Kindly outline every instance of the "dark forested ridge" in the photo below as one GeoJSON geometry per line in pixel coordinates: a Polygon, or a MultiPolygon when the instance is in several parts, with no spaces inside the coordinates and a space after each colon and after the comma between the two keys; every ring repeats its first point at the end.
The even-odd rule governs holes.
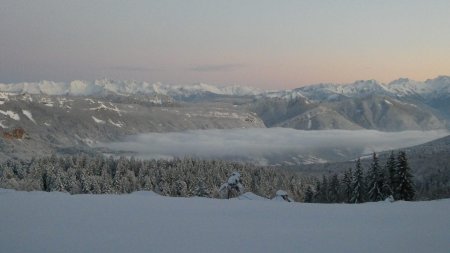
{"type": "Polygon", "coordinates": [[[269,167],[259,167],[249,164],[242,164],[225,161],[209,160],[200,160],[188,158],[169,160],[139,160],[132,158],[123,158],[115,159],[111,157],[78,155],[61,157],[55,156],[34,159],[30,161],[10,160],[0,165],[0,188],[11,188],[21,190],[65,191],[72,194],[89,193],[93,194],[110,193],[128,193],[140,190],[151,190],[163,195],[188,197],[192,196],[213,197],[219,197],[219,188],[234,171],[239,171],[245,191],[250,191],[258,195],[270,198],[274,196],[277,190],[281,189],[286,191],[297,201],[303,201],[305,188],[313,182],[314,178],[302,177],[297,173],[269,167]]]}
{"type": "MultiPolygon", "coordinates": [[[[415,199],[422,200],[448,198],[450,197],[450,135],[424,144],[402,149],[407,155],[408,163],[410,167],[417,194],[415,199]]],[[[317,164],[304,165],[300,168],[305,174],[314,175],[319,178],[323,174],[331,176],[335,173],[339,174],[342,180],[344,176],[344,172],[356,166],[352,160],[345,162],[317,164]]],[[[381,152],[377,155],[382,169],[385,169],[386,163],[390,158],[391,151],[381,152]]],[[[367,171],[372,165],[372,160],[369,156],[361,159],[361,166],[367,171]]],[[[395,153],[399,153],[401,150],[395,150],[395,153]]]]}
{"type": "Polygon", "coordinates": [[[315,187],[308,186],[305,195],[305,202],[332,203],[357,203],[381,201],[386,199],[411,201],[414,200],[426,200],[446,198],[450,198],[450,179],[448,174],[435,175],[424,177],[423,175],[417,176],[411,166],[407,154],[403,150],[396,153],[392,152],[384,159],[380,159],[376,153],[373,153],[372,159],[366,159],[364,165],[359,158],[352,164],[348,164],[347,170],[336,170],[332,172],[323,174],[321,179],[315,181],[315,187]]]}

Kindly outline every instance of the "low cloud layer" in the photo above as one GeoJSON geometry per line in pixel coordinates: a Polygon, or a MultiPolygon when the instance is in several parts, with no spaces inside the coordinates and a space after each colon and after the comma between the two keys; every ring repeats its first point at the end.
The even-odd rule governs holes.
{"type": "Polygon", "coordinates": [[[289,156],[306,157],[313,155],[317,158],[332,157],[331,153],[335,155],[340,155],[344,158],[349,155],[362,155],[370,153],[407,147],[424,143],[448,135],[446,131],[426,131],[382,132],[371,130],[361,130],[357,131],[345,130],[333,130],[307,131],[282,128],[262,129],[194,130],[184,132],[156,133],[142,134],[128,137],[122,142],[116,142],[99,145],[115,151],[133,152],[139,158],[165,158],[191,156],[209,159],[213,158],[255,161],[264,161],[261,163],[267,163],[275,157],[289,156]]]}
{"type": "Polygon", "coordinates": [[[202,65],[196,66],[190,69],[191,71],[204,72],[224,72],[233,71],[243,67],[243,65],[241,64],[208,64],[206,65],[202,65]]]}
{"type": "Polygon", "coordinates": [[[155,68],[144,67],[138,66],[115,66],[110,68],[112,70],[124,71],[133,72],[147,72],[159,70],[155,68]]]}

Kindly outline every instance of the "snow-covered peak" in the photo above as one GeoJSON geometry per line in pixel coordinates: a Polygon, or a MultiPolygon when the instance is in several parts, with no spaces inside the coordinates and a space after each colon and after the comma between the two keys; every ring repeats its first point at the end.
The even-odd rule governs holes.
{"type": "Polygon", "coordinates": [[[134,81],[124,81],[104,79],[92,81],[77,80],[66,83],[62,82],[43,81],[39,82],[21,83],[0,84],[0,92],[16,94],[33,94],[56,95],[87,96],[104,95],[108,94],[125,95],[134,95],[138,94],[149,95],[164,95],[178,97],[187,97],[207,94],[228,95],[244,96],[245,95],[256,95],[264,92],[258,89],[249,87],[233,86],[220,87],[204,83],[200,83],[189,85],[170,85],[159,83],[155,83],[151,84],[146,82],[134,81]]]}
{"type": "Polygon", "coordinates": [[[425,81],[425,84],[430,87],[431,87],[432,92],[436,94],[441,93],[450,93],[450,76],[439,76],[439,77],[425,81]]]}
{"type": "Polygon", "coordinates": [[[427,86],[424,82],[420,82],[416,81],[406,78],[402,78],[395,80],[386,85],[390,92],[399,96],[406,96],[429,93],[431,91],[431,87],[427,86]]]}
{"type": "Polygon", "coordinates": [[[284,98],[305,97],[310,100],[321,101],[332,101],[344,97],[363,97],[375,94],[395,97],[416,96],[421,96],[425,98],[446,95],[446,96],[450,94],[450,76],[440,76],[434,79],[430,79],[424,82],[415,81],[407,78],[401,78],[386,84],[381,83],[374,80],[363,80],[348,84],[342,84],[324,83],[306,86],[291,90],[278,91],[265,94],[266,97],[277,97],[284,98]]]}
{"type": "Polygon", "coordinates": [[[387,86],[390,92],[398,96],[421,96],[425,98],[442,96],[442,95],[446,96],[450,94],[450,76],[440,76],[433,79],[429,79],[424,82],[415,81],[410,79],[405,78],[401,78],[390,83],[387,86]]]}
{"type": "Polygon", "coordinates": [[[323,91],[321,92],[335,93],[347,96],[362,96],[374,93],[375,92],[387,92],[386,88],[380,83],[374,80],[363,80],[348,84],[322,84],[309,86],[300,88],[300,90],[312,92],[318,89],[323,91]]]}
{"type": "Polygon", "coordinates": [[[377,94],[384,94],[389,93],[388,89],[382,84],[374,80],[369,80],[365,81],[357,81],[353,83],[349,84],[344,84],[324,83],[306,86],[302,87],[292,90],[288,90],[272,92],[264,94],[267,97],[275,97],[286,98],[290,99],[300,97],[304,98],[307,100],[323,101],[324,100],[329,101],[336,100],[342,97],[362,97],[376,93],[377,94]]]}
{"type": "Polygon", "coordinates": [[[228,86],[221,88],[222,92],[227,95],[247,96],[254,95],[258,95],[264,92],[266,92],[257,88],[244,86],[232,85],[234,86],[228,86]]]}
{"type": "Polygon", "coordinates": [[[126,96],[131,95],[163,95],[175,98],[186,98],[200,96],[204,96],[210,94],[236,96],[260,96],[272,98],[294,99],[300,97],[306,100],[324,101],[329,101],[336,100],[343,97],[363,97],[374,94],[400,97],[405,96],[415,96],[432,97],[450,94],[450,76],[439,76],[439,77],[421,82],[405,78],[401,78],[386,84],[381,83],[374,80],[363,80],[348,84],[344,84],[324,83],[306,86],[290,90],[266,91],[255,88],[242,86],[217,86],[203,83],[199,83],[190,85],[170,85],[159,83],[150,83],[138,81],[126,81],[103,79],[92,81],[75,80],[67,83],[47,81],[0,84],[0,92],[16,94],[33,94],[56,95],[85,96],[102,96],[110,94],[122,95],[126,96]]]}

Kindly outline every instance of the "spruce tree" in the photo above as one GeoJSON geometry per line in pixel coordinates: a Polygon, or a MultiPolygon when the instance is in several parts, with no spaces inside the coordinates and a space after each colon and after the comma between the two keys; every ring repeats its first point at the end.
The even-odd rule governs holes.
{"type": "Polygon", "coordinates": [[[226,198],[228,199],[236,197],[244,193],[244,188],[242,184],[242,180],[241,175],[239,172],[233,172],[226,182],[219,187],[219,192],[222,198],[226,198]]]}
{"type": "Polygon", "coordinates": [[[197,184],[194,190],[194,194],[195,196],[204,197],[209,197],[210,193],[205,182],[205,180],[201,179],[199,180],[198,180],[197,184]]]}
{"type": "Polygon", "coordinates": [[[385,199],[391,196],[393,196],[393,193],[390,184],[390,179],[388,170],[384,169],[382,172],[383,181],[382,190],[382,194],[384,198],[385,199]]]}
{"type": "Polygon", "coordinates": [[[316,180],[315,190],[315,194],[313,196],[313,201],[317,203],[321,203],[322,196],[321,198],[322,186],[320,180],[316,180]]]}
{"type": "Polygon", "coordinates": [[[396,179],[396,174],[397,164],[395,156],[393,150],[387,160],[386,165],[386,170],[388,175],[389,181],[389,185],[392,192],[392,194],[396,199],[396,191],[398,184],[397,180],[396,179]]]}
{"type": "Polygon", "coordinates": [[[333,175],[331,178],[329,185],[329,198],[330,202],[335,203],[339,203],[341,198],[340,197],[339,189],[340,187],[340,183],[337,174],[333,174],[333,175]]]}
{"type": "Polygon", "coordinates": [[[363,203],[365,200],[365,189],[364,184],[363,169],[362,169],[360,160],[359,157],[356,163],[355,170],[353,178],[352,187],[352,194],[351,203],[363,203]]]}
{"type": "Polygon", "coordinates": [[[324,174],[322,177],[322,189],[321,187],[322,193],[321,191],[322,201],[324,203],[329,203],[329,184],[328,179],[324,174]]]}
{"type": "Polygon", "coordinates": [[[415,194],[414,184],[412,180],[413,176],[411,173],[411,169],[408,164],[406,153],[402,150],[398,155],[396,174],[395,178],[398,183],[397,187],[395,191],[397,195],[396,199],[409,201],[414,200],[415,194]]]}
{"type": "Polygon", "coordinates": [[[351,168],[348,169],[348,170],[344,172],[344,176],[342,182],[343,190],[343,194],[346,202],[350,204],[351,200],[353,192],[352,188],[353,178],[353,172],[351,168]]]}
{"type": "Polygon", "coordinates": [[[313,198],[314,194],[311,187],[309,186],[308,186],[305,193],[304,200],[305,203],[311,203],[313,202],[313,198]]]}
{"type": "Polygon", "coordinates": [[[372,163],[369,170],[367,179],[369,192],[368,191],[368,195],[369,201],[374,201],[374,202],[383,200],[384,198],[382,190],[383,186],[384,176],[379,164],[379,160],[376,153],[373,153],[373,158],[372,163]]]}

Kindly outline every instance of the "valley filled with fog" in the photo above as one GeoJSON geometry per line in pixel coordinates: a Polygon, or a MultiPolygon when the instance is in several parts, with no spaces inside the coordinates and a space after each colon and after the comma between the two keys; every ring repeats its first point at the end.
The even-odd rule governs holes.
{"type": "Polygon", "coordinates": [[[333,130],[309,131],[284,128],[247,128],[243,129],[224,129],[194,130],[179,132],[157,133],[151,133],[129,136],[118,142],[101,143],[97,146],[105,148],[113,154],[132,156],[143,159],[153,159],[181,157],[192,157],[204,159],[222,159],[257,163],[261,165],[285,165],[319,163],[345,161],[350,160],[376,152],[399,149],[422,144],[448,135],[447,130],[425,131],[384,132],[373,130],[333,130]]]}

